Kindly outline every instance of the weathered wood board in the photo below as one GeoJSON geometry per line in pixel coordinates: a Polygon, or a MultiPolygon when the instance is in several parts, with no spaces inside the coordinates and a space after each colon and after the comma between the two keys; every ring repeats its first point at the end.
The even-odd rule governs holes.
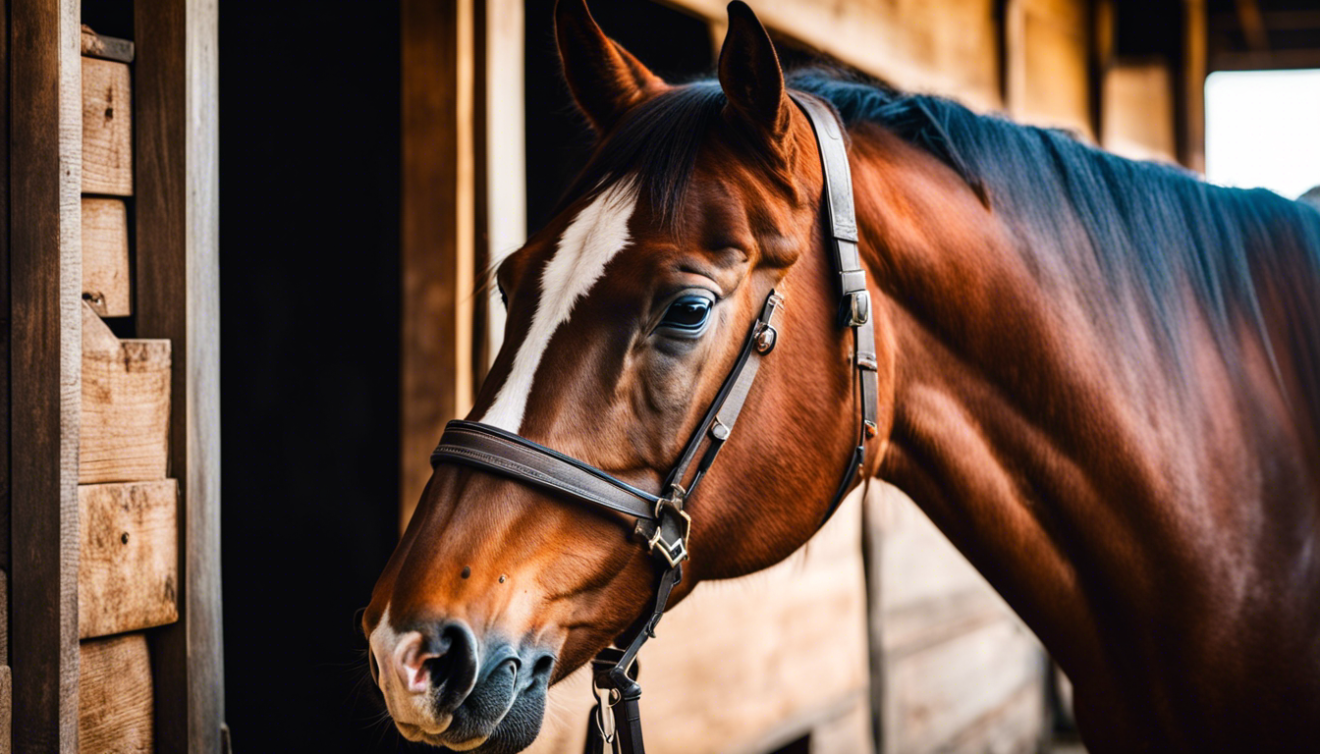
{"type": "Polygon", "coordinates": [[[132,149],[132,111],[130,67],[124,63],[87,57],[82,59],[83,164],[82,187],[83,193],[127,196],[133,194],[132,149]]]}
{"type": "Polygon", "coordinates": [[[85,24],[81,28],[81,55],[88,56],[126,63],[133,63],[135,47],[133,41],[110,37],[101,36],[85,24]]]}
{"type": "Polygon", "coordinates": [[[127,316],[131,314],[131,276],[130,269],[127,212],[125,202],[118,199],[85,197],[81,200],[82,212],[82,251],[83,255],[82,296],[95,313],[103,317],[127,316]]]}
{"type": "Polygon", "coordinates": [[[1177,144],[1174,109],[1174,83],[1168,64],[1160,60],[1119,62],[1109,69],[1103,81],[1102,145],[1108,150],[1128,158],[1176,162],[1177,144]]]}
{"type": "Polygon", "coordinates": [[[870,500],[871,525],[880,529],[879,594],[874,596],[873,631],[883,653],[884,679],[882,716],[886,754],[936,751],[967,752],[1036,752],[1046,721],[1046,658],[1034,636],[1019,621],[1004,602],[909,499],[893,487],[878,485],[870,500]]]}
{"type": "Polygon", "coordinates": [[[148,646],[145,635],[139,633],[81,642],[80,648],[79,701],[78,730],[79,751],[89,754],[100,754],[107,752],[140,754],[153,751],[153,725],[152,680],[148,646]]]}
{"type": "Polygon", "coordinates": [[[177,620],[177,518],[178,488],[175,479],[160,481],[89,485],[79,486],[80,522],[82,530],[81,555],[79,563],[79,635],[83,639],[159,626],[177,620]]]}
{"type": "Polygon", "coordinates": [[[168,340],[119,340],[84,302],[83,307],[82,401],[79,484],[165,479],[167,465],[167,433],[169,420],[171,351],[168,340]]]}
{"type": "Polygon", "coordinates": [[[10,754],[12,750],[12,679],[11,670],[8,665],[0,665],[0,754],[10,754]]]}
{"type": "Polygon", "coordinates": [[[1016,0],[1010,3],[1005,18],[1008,68],[1006,79],[1009,111],[1014,118],[1026,123],[1067,129],[1087,138],[1094,138],[1091,119],[1088,59],[1088,18],[1085,5],[1069,0],[1016,0]]]}
{"type": "MultiPolygon", "coordinates": [[[[808,733],[819,730],[820,751],[865,754],[872,746],[867,708],[868,688],[865,588],[860,545],[860,504],[854,495],[805,549],[769,570],[731,581],[702,583],[691,596],[668,613],[641,657],[643,696],[642,714],[648,730],[665,732],[647,740],[648,751],[691,754],[771,751],[808,733]]],[[[580,671],[553,688],[541,736],[530,751],[541,753],[581,751],[591,696],[588,675],[580,671]]]]}

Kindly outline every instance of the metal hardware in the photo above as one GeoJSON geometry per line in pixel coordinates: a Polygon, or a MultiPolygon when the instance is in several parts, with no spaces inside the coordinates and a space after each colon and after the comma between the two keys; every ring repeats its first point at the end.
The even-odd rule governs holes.
{"type": "Polygon", "coordinates": [[[878,428],[875,422],[868,421],[864,421],[864,429],[867,439],[872,439],[878,434],[878,428]]]}
{"type": "Polygon", "coordinates": [[[661,499],[656,505],[657,526],[648,544],[648,551],[654,554],[659,545],[659,554],[668,564],[669,568],[674,568],[690,557],[685,542],[690,536],[692,518],[681,507],[683,498],[681,492],[682,487],[674,486],[680,493],[671,498],[661,499]],[[667,513],[677,517],[681,522],[681,534],[672,541],[665,540],[663,536],[667,513]]]}
{"type": "Polygon", "coordinates": [[[730,428],[722,423],[717,417],[709,432],[713,440],[721,442],[726,441],[730,435],[730,428]]]}
{"type": "Polygon", "coordinates": [[[850,327],[858,327],[866,324],[870,321],[871,311],[871,303],[868,290],[849,293],[844,301],[844,325],[850,327]]]}
{"type": "Polygon", "coordinates": [[[774,349],[777,339],[777,330],[771,325],[766,323],[758,333],[755,339],[755,346],[758,352],[763,355],[767,354],[774,349]]]}

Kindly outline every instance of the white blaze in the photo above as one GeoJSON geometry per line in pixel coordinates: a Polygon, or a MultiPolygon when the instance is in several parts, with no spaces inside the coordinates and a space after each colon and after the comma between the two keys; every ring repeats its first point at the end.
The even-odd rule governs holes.
{"type": "Polygon", "coordinates": [[[607,263],[629,243],[628,223],[635,209],[637,198],[636,187],[629,181],[623,181],[602,192],[574,218],[564,231],[555,254],[543,271],[539,301],[530,328],[517,350],[511,371],[490,408],[480,421],[514,433],[519,432],[534,377],[546,347],[557,328],[568,319],[577,300],[586,294],[602,275],[607,263]]]}

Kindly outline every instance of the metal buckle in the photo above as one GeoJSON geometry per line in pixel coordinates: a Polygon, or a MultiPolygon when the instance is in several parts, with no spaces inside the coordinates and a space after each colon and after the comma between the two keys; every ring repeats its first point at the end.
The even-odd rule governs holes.
{"type": "Polygon", "coordinates": [[[871,313],[871,303],[868,290],[849,293],[844,303],[844,316],[845,326],[852,327],[858,327],[864,325],[869,321],[871,313]]]}
{"type": "Polygon", "coordinates": [[[685,542],[690,537],[691,517],[682,510],[683,492],[681,487],[673,485],[675,493],[672,497],[659,500],[656,505],[655,511],[657,523],[654,533],[648,542],[648,552],[655,554],[657,545],[660,547],[659,554],[668,564],[670,568],[674,568],[690,557],[685,542]],[[666,541],[663,537],[665,515],[667,511],[679,517],[682,523],[682,534],[673,541],[666,541]]]}

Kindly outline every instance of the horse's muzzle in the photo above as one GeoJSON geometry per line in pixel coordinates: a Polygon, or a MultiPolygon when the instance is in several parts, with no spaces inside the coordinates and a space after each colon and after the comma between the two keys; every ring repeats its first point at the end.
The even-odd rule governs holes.
{"type": "Polygon", "coordinates": [[[531,743],[539,731],[548,686],[555,660],[553,654],[533,646],[523,647],[493,635],[481,641],[463,620],[443,620],[400,635],[396,646],[380,654],[387,654],[389,667],[381,667],[378,680],[398,727],[406,738],[458,750],[476,750],[485,753],[517,752],[531,743]]]}

